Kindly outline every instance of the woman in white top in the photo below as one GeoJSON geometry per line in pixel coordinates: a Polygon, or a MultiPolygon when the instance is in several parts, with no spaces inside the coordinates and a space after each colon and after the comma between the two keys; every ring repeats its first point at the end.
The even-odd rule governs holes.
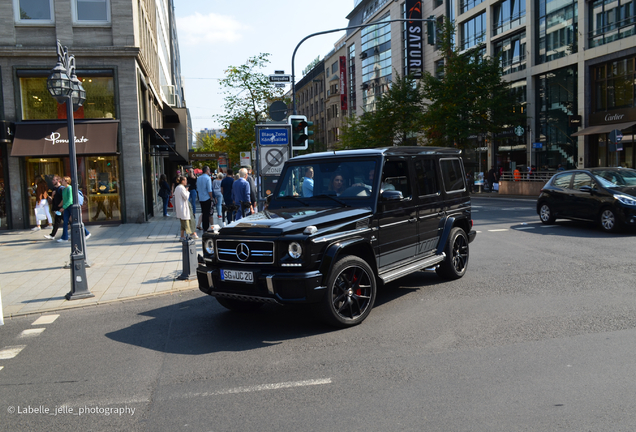
{"type": "Polygon", "coordinates": [[[31,230],[36,231],[41,230],[40,221],[47,218],[48,223],[47,228],[52,227],[52,220],[48,203],[48,194],[47,190],[48,188],[46,183],[43,179],[37,182],[36,195],[36,205],[34,210],[35,212],[36,226],[31,230]]]}
{"type": "Polygon", "coordinates": [[[185,239],[185,235],[189,235],[193,238],[198,238],[197,234],[192,231],[191,216],[189,197],[190,194],[186,188],[187,180],[186,176],[179,176],[177,179],[177,186],[174,191],[174,205],[176,217],[180,219],[181,223],[181,240],[185,239]]]}

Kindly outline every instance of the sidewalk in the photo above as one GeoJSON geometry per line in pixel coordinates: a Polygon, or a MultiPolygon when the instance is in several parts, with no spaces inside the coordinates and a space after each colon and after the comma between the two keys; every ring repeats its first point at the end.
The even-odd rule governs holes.
{"type": "MultiPolygon", "coordinates": [[[[61,243],[43,238],[51,231],[45,228],[40,231],[18,230],[0,232],[0,243],[3,253],[0,269],[0,286],[4,318],[98,304],[126,299],[199,288],[196,280],[182,281],[176,279],[182,272],[182,244],[179,240],[180,221],[174,217],[158,216],[143,224],[99,225],[88,227],[92,235],[86,242],[88,260],[92,265],[86,271],[89,290],[96,296],[88,299],[67,301],[64,296],[71,290],[69,269],[62,268],[70,261],[70,243],[61,243]]],[[[201,249],[200,240],[196,240],[197,250],[201,249]]],[[[61,236],[61,228],[57,237],[61,236]]]]}

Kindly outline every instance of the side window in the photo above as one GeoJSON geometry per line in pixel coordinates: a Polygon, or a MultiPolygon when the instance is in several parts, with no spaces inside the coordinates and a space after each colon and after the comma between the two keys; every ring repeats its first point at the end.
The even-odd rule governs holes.
{"type": "Polygon", "coordinates": [[[421,196],[436,194],[438,191],[437,179],[435,169],[435,164],[433,159],[420,159],[415,161],[415,166],[417,181],[418,195],[421,196]]]}
{"type": "Polygon", "coordinates": [[[403,198],[408,198],[412,197],[411,187],[409,177],[408,162],[401,160],[399,161],[387,161],[384,166],[381,182],[381,190],[396,190],[402,192],[403,198]]]}
{"type": "Polygon", "coordinates": [[[584,186],[590,186],[590,187],[594,186],[594,184],[593,180],[588,174],[584,173],[576,173],[574,176],[572,188],[573,189],[577,190],[584,186]]]}
{"type": "Polygon", "coordinates": [[[572,177],[572,173],[566,173],[568,174],[563,174],[559,175],[553,180],[552,184],[556,187],[565,188],[569,188],[570,181],[572,177]]]}
{"type": "Polygon", "coordinates": [[[440,165],[444,187],[446,192],[457,192],[465,190],[465,180],[460,160],[458,159],[440,159],[440,165]]]}

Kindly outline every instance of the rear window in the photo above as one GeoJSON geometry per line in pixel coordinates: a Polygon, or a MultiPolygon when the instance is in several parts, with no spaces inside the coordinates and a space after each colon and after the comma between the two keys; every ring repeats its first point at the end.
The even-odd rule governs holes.
{"type": "Polygon", "coordinates": [[[440,164],[443,181],[446,192],[456,192],[465,190],[465,181],[461,165],[461,161],[458,159],[441,159],[440,164]]]}

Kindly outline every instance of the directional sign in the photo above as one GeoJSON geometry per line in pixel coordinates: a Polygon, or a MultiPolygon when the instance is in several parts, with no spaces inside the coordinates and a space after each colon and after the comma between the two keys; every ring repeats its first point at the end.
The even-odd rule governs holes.
{"type": "Polygon", "coordinates": [[[268,176],[281,174],[284,163],[289,157],[289,146],[267,146],[260,148],[260,163],[261,175],[268,176]]]}
{"type": "Polygon", "coordinates": [[[272,74],[274,75],[269,75],[269,82],[272,83],[291,83],[291,75],[284,74],[272,74]]]}
{"type": "Polygon", "coordinates": [[[287,84],[281,83],[276,83],[274,84],[275,88],[285,88],[287,84]]]}
{"type": "Polygon", "coordinates": [[[289,145],[290,129],[288,128],[258,128],[258,142],[261,146],[282,145],[289,145]]]}

